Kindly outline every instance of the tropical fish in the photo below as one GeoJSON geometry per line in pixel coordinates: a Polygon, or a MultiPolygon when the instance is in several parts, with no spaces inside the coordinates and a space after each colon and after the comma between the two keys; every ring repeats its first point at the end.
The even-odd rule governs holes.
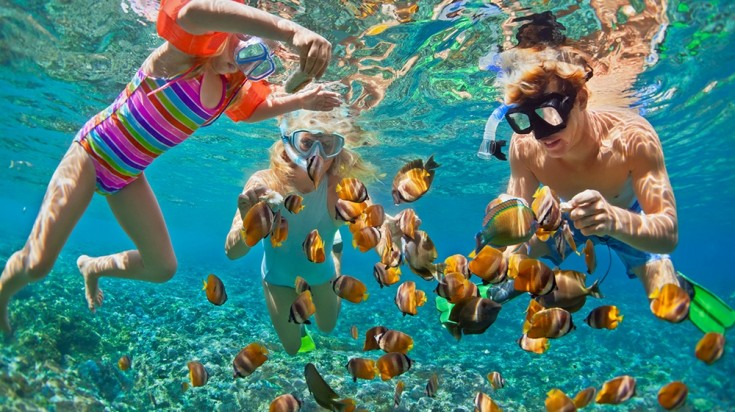
{"type": "Polygon", "coordinates": [[[118,366],[121,371],[127,371],[131,366],[131,358],[127,355],[123,355],[118,361],[118,366]]]}
{"type": "Polygon", "coordinates": [[[630,376],[624,375],[605,382],[597,395],[596,400],[597,404],[619,404],[628,400],[635,394],[636,382],[635,378],[630,376]]]}
{"type": "Polygon", "coordinates": [[[600,306],[592,310],[584,320],[587,324],[593,328],[600,329],[616,329],[619,323],[623,320],[623,316],[619,314],[619,310],[616,306],[608,305],[600,306]]]}
{"type": "Polygon", "coordinates": [[[524,200],[519,198],[510,198],[494,206],[487,211],[483,223],[483,229],[476,236],[476,252],[479,252],[484,246],[489,244],[495,247],[501,247],[519,244],[527,241],[532,237],[535,232],[537,225],[533,212],[528,206],[524,200]]]}
{"type": "Polygon", "coordinates": [[[428,191],[433,181],[435,171],[440,165],[435,162],[432,155],[427,160],[425,164],[421,159],[414,160],[404,165],[399,171],[394,178],[392,188],[392,194],[394,202],[397,205],[403,202],[407,203],[416,201],[428,191]]]}
{"type": "Polygon", "coordinates": [[[261,200],[249,209],[243,220],[243,228],[242,237],[247,246],[251,247],[253,246],[270,234],[275,216],[271,208],[267,202],[261,200]]]}
{"type": "Polygon", "coordinates": [[[603,297],[599,289],[599,280],[596,280],[589,288],[585,286],[586,279],[586,275],[581,272],[570,270],[554,270],[554,282],[556,286],[550,293],[536,298],[545,308],[557,307],[562,308],[572,313],[576,312],[584,306],[587,296],[592,296],[596,298],[601,298],[603,297]]]}
{"type": "Polygon", "coordinates": [[[438,256],[435,245],[426,232],[416,230],[414,239],[408,239],[404,238],[405,242],[404,255],[406,262],[411,270],[425,280],[432,280],[436,278],[437,274],[437,268],[434,262],[438,256]]]}
{"type": "Polygon", "coordinates": [[[388,329],[383,326],[376,326],[369,329],[366,333],[363,349],[363,351],[375,350],[380,348],[376,337],[382,334],[388,330],[388,329]]]}
{"type": "Polygon", "coordinates": [[[306,291],[311,289],[310,285],[307,283],[305,279],[300,276],[297,276],[295,280],[295,285],[294,287],[297,295],[298,295],[306,291]]]}
{"type": "Polygon", "coordinates": [[[499,372],[495,371],[488,373],[487,378],[489,382],[495,391],[496,390],[502,388],[504,388],[505,384],[505,381],[499,372]]]}
{"type": "Polygon", "coordinates": [[[288,321],[298,324],[311,324],[309,318],[315,313],[316,309],[313,303],[311,291],[307,290],[298,295],[298,296],[291,306],[288,321]]]}
{"type": "Polygon", "coordinates": [[[580,409],[585,407],[591,403],[595,398],[597,391],[595,387],[589,387],[579,391],[574,397],[573,402],[576,408],[580,409]]]}
{"type": "Polygon", "coordinates": [[[533,197],[531,208],[535,215],[538,223],[538,227],[535,234],[539,240],[544,242],[556,233],[562,222],[562,213],[560,207],[560,200],[548,186],[543,186],[537,190],[533,197]]]}
{"type": "Polygon", "coordinates": [[[587,239],[583,252],[587,269],[587,273],[592,274],[595,270],[597,266],[596,257],[595,252],[594,245],[591,239],[587,239]]]}
{"type": "Polygon", "coordinates": [[[367,206],[365,202],[360,203],[352,202],[340,199],[337,199],[335,205],[335,217],[346,222],[355,222],[362,214],[366,210],[367,206]]]}
{"type": "Polygon", "coordinates": [[[688,387],[683,382],[675,381],[663,386],[658,393],[657,399],[661,407],[667,410],[677,409],[685,403],[688,395],[688,387]]]}
{"type": "Polygon", "coordinates": [[[209,274],[207,280],[203,282],[203,286],[202,290],[205,290],[206,296],[209,301],[213,304],[218,306],[224,304],[227,300],[227,296],[224,285],[220,278],[213,274],[209,274]]]}
{"type": "Polygon", "coordinates": [[[400,375],[411,369],[411,360],[406,354],[395,352],[385,354],[378,359],[377,364],[378,370],[380,371],[381,379],[384,381],[400,375]]]}
{"type": "Polygon", "coordinates": [[[313,363],[308,363],[305,367],[305,378],[308,389],[314,398],[317,404],[329,410],[345,411],[350,410],[348,406],[352,406],[351,410],[354,410],[354,400],[348,399],[337,400],[339,396],[326,382],[320,374],[313,363]]]}
{"type": "Polygon", "coordinates": [[[358,248],[363,253],[377,246],[379,241],[381,237],[381,233],[378,229],[374,227],[368,226],[360,230],[353,234],[353,239],[352,244],[354,248],[358,248]]]}
{"type": "Polygon", "coordinates": [[[508,265],[507,272],[507,277],[511,279],[517,279],[520,262],[525,259],[530,259],[527,255],[519,253],[512,253],[508,256],[507,267],[508,265]]]}
{"type": "Polygon", "coordinates": [[[207,371],[201,363],[197,361],[191,361],[187,364],[189,371],[189,375],[191,386],[196,387],[204,386],[207,383],[209,376],[207,371]]]}
{"type": "Polygon", "coordinates": [[[378,375],[378,371],[374,360],[363,358],[350,358],[346,366],[346,367],[353,379],[353,382],[356,382],[359,377],[359,379],[372,380],[378,375]]]}
{"type": "Polygon", "coordinates": [[[374,266],[373,272],[374,276],[381,288],[397,283],[400,279],[401,272],[399,267],[389,267],[382,263],[378,261],[374,266]]]}
{"type": "Polygon", "coordinates": [[[284,205],[288,211],[294,214],[298,214],[305,206],[301,203],[303,203],[303,197],[297,194],[291,194],[286,197],[284,201],[284,205]]]}
{"type": "Polygon", "coordinates": [[[430,397],[434,398],[438,389],[439,384],[438,379],[438,375],[435,373],[433,373],[427,383],[425,390],[426,395],[430,397]]]}
{"type": "Polygon", "coordinates": [[[469,279],[471,275],[471,271],[469,267],[469,261],[464,255],[460,254],[455,254],[448,257],[444,260],[443,271],[444,274],[455,272],[461,273],[465,278],[469,279]]]}
{"type": "Polygon", "coordinates": [[[337,194],[340,199],[352,202],[361,203],[368,199],[368,193],[364,184],[359,180],[355,178],[344,178],[337,184],[336,189],[337,194]]]}
{"type": "Polygon", "coordinates": [[[279,396],[272,401],[269,407],[269,412],[297,412],[301,409],[302,401],[291,394],[285,394],[279,396]]]}
{"type": "Polygon", "coordinates": [[[555,237],[556,249],[562,260],[565,259],[566,247],[565,245],[568,245],[572,251],[578,255],[577,247],[575,239],[569,223],[565,219],[561,225],[559,230],[561,234],[555,237]]]}
{"type": "Polygon", "coordinates": [[[685,319],[689,315],[690,298],[686,291],[677,285],[669,283],[664,285],[660,288],[655,290],[648,298],[651,299],[650,308],[654,315],[669,322],[678,323],[685,319]]]}
{"type": "Polygon", "coordinates": [[[316,263],[323,263],[326,259],[324,247],[324,243],[316,228],[308,234],[306,238],[302,244],[302,247],[307,259],[311,262],[316,263]]]}
{"type": "Polygon", "coordinates": [[[393,242],[390,230],[386,224],[380,228],[380,240],[376,247],[376,251],[380,257],[380,262],[387,267],[396,267],[400,266],[402,258],[401,252],[397,246],[393,242]]]}
{"type": "Polygon", "coordinates": [[[478,297],[473,297],[459,302],[452,307],[449,317],[449,321],[443,324],[454,337],[459,340],[463,334],[479,334],[484,333],[486,329],[494,323],[502,307],[501,305],[490,299],[478,297]]]}
{"type": "Polygon", "coordinates": [[[268,352],[266,348],[260,344],[254,342],[243,348],[236,356],[233,361],[233,378],[246,377],[253,373],[255,370],[268,360],[268,352]]]}
{"type": "Polygon", "coordinates": [[[436,294],[446,299],[451,303],[455,303],[465,298],[466,296],[466,289],[468,289],[471,282],[460,273],[456,272],[452,272],[443,276],[434,290],[436,294]]]}
{"type": "Polygon", "coordinates": [[[536,296],[540,296],[548,294],[552,292],[556,286],[554,272],[545,264],[539,260],[530,258],[521,260],[518,266],[518,273],[514,282],[514,286],[515,290],[529,293],[536,296]]]}
{"type": "Polygon", "coordinates": [[[395,302],[401,312],[405,315],[416,315],[417,311],[417,307],[423,306],[426,302],[427,298],[424,292],[416,289],[416,284],[412,281],[406,281],[399,286],[395,298],[395,302]]]}
{"type": "Polygon", "coordinates": [[[355,340],[357,340],[359,336],[358,331],[358,329],[356,325],[352,325],[350,332],[351,333],[351,337],[355,340]]]}
{"type": "Polygon", "coordinates": [[[502,409],[498,406],[494,400],[487,395],[479,391],[474,400],[475,412],[502,412],[502,409]]]}
{"type": "Polygon", "coordinates": [[[547,412],[575,412],[577,408],[575,406],[572,400],[562,391],[560,389],[554,388],[547,393],[547,397],[545,401],[545,405],[547,412]]]}
{"type": "Polygon", "coordinates": [[[415,233],[418,229],[421,223],[421,221],[413,209],[409,208],[400,212],[396,217],[399,230],[406,236],[411,239],[414,239],[415,233]]]}
{"type": "Polygon", "coordinates": [[[525,351],[538,354],[542,354],[549,348],[550,344],[548,338],[538,338],[536,339],[530,338],[524,333],[517,341],[520,347],[525,351]]]}
{"type": "Polygon", "coordinates": [[[523,333],[526,333],[530,329],[531,325],[531,320],[534,315],[544,309],[546,308],[540,304],[537,300],[531,299],[528,306],[526,310],[526,315],[523,326],[523,333]]]}
{"type": "Polygon", "coordinates": [[[401,396],[405,388],[405,384],[404,382],[399,380],[396,385],[396,386],[394,394],[394,408],[398,408],[400,405],[401,396]]]}
{"type": "Polygon", "coordinates": [[[270,240],[273,247],[280,247],[285,240],[287,239],[288,235],[288,222],[281,214],[280,209],[274,217],[274,221],[272,227],[271,236],[270,240]]]}
{"type": "Polygon", "coordinates": [[[507,263],[502,252],[490,246],[484,246],[474,257],[468,264],[469,271],[482,279],[484,284],[496,284],[505,280],[507,273],[507,263]]]}
{"type": "Polygon", "coordinates": [[[565,335],[575,328],[570,313],[564,309],[558,308],[551,308],[542,310],[534,314],[530,321],[530,327],[526,333],[528,337],[536,339],[544,337],[549,338],[558,338],[565,335]]]}
{"type": "Polygon", "coordinates": [[[382,205],[376,204],[372,204],[365,209],[363,213],[364,213],[366,222],[367,225],[373,227],[380,227],[384,223],[385,219],[385,211],[382,205]]]}
{"type": "Polygon", "coordinates": [[[695,350],[695,357],[709,365],[718,360],[723,354],[725,342],[725,338],[722,334],[714,332],[709,332],[702,337],[697,344],[695,350]]]}
{"type": "Polygon", "coordinates": [[[310,179],[314,184],[314,187],[318,187],[321,179],[324,174],[325,162],[323,158],[319,154],[315,154],[310,156],[307,160],[307,169],[306,167],[307,174],[310,179]]]}
{"type": "Polygon", "coordinates": [[[332,282],[332,288],[336,295],[353,303],[359,303],[367,299],[369,295],[365,284],[359,280],[353,277],[345,275],[338,275],[332,282]]]}
{"type": "Polygon", "coordinates": [[[386,352],[398,352],[406,354],[413,348],[414,342],[410,336],[402,332],[395,330],[388,330],[375,336],[379,347],[386,352]]]}

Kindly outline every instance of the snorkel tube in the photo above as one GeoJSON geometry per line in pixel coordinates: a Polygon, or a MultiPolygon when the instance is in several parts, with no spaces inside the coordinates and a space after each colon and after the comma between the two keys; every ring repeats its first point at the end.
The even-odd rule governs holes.
{"type": "Polygon", "coordinates": [[[494,157],[500,160],[507,160],[506,155],[501,152],[501,148],[508,142],[505,140],[496,140],[496,133],[498,125],[502,121],[509,109],[516,107],[516,104],[502,104],[493,111],[486,123],[484,131],[483,138],[478,151],[477,156],[483,159],[488,160],[494,157]]]}
{"type": "Polygon", "coordinates": [[[303,157],[292,147],[288,137],[289,136],[286,129],[285,120],[280,126],[281,134],[285,152],[292,162],[304,170],[307,170],[307,160],[303,157]]]}

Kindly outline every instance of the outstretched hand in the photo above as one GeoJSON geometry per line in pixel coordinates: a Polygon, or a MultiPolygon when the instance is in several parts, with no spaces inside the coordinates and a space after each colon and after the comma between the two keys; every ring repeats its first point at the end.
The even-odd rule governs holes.
{"type": "Polygon", "coordinates": [[[293,35],[292,44],[298,51],[300,59],[300,70],[311,77],[320,78],[326,70],[331,57],[332,49],[331,43],[321,36],[306,28],[302,28],[293,35]]]}
{"type": "Polygon", "coordinates": [[[239,195],[238,200],[238,209],[240,213],[241,218],[244,222],[245,217],[250,209],[257,203],[259,202],[264,195],[271,191],[270,189],[263,185],[260,184],[248,189],[243,193],[239,195]]]}
{"type": "Polygon", "coordinates": [[[303,109],[315,111],[329,111],[341,105],[342,103],[342,97],[337,93],[326,90],[323,90],[321,84],[319,86],[301,93],[301,98],[303,106],[303,109]]]}
{"type": "Polygon", "coordinates": [[[601,193],[595,190],[586,190],[572,197],[568,204],[571,208],[569,215],[575,226],[584,236],[607,236],[611,234],[615,226],[616,218],[613,206],[603,197],[601,193]]]}

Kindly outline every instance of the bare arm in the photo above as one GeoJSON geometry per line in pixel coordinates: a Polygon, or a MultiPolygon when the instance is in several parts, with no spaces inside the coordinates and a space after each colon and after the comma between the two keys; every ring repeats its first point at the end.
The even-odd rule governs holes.
{"type": "Polygon", "coordinates": [[[243,193],[238,198],[238,208],[234,215],[231,227],[226,237],[225,246],[225,252],[228,258],[233,260],[241,257],[247,254],[251,248],[244,243],[240,233],[243,227],[243,220],[248,211],[268,189],[263,182],[261,176],[265,171],[261,171],[255,173],[248,181],[243,189],[243,193]]]}
{"type": "Polygon", "coordinates": [[[267,99],[257,106],[246,122],[255,122],[274,117],[290,112],[301,109],[317,111],[329,111],[337,107],[342,104],[342,100],[339,94],[331,91],[322,90],[321,86],[293,94],[273,96],[267,99]]]}
{"type": "Polygon", "coordinates": [[[521,198],[531,204],[533,196],[540,183],[528,166],[527,161],[528,157],[533,155],[529,151],[529,147],[527,143],[516,137],[512,139],[509,152],[509,158],[511,173],[506,191],[508,195],[521,198]]]}

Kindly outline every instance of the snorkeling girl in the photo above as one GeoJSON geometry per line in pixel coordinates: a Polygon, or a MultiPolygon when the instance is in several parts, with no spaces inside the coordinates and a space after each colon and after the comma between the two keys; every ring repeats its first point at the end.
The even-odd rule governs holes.
{"type": "Polygon", "coordinates": [[[337,110],[331,112],[298,112],[284,116],[281,139],[270,148],[270,167],[255,173],[249,178],[238,200],[238,207],[225,242],[225,252],[230,259],[236,259],[248,253],[250,249],[241,237],[242,222],[250,209],[263,197],[274,191],[285,197],[294,193],[303,197],[304,209],[297,214],[282,212],[288,223],[288,236],[279,247],[274,247],[269,239],[263,240],[264,255],[261,268],[262,281],[266,302],[273,325],[286,352],[292,355],[298,352],[302,343],[302,329],[300,324],[289,322],[289,311],[296,297],[295,282],[297,276],[304,278],[311,288],[317,326],[323,331],[330,331],[335,327],[340,308],[340,298],[333,292],[330,281],[340,274],[341,242],[338,229],[342,222],[334,215],[337,198],[336,186],[344,177],[370,178],[373,173],[372,166],[364,162],[358,154],[345,145],[354,145],[362,131],[337,110]],[[332,245],[332,258],[320,263],[309,262],[302,248],[302,244],[312,229],[317,229],[327,248],[332,245]],[[324,166],[313,181],[308,175],[306,163],[311,155],[319,155],[324,161],[324,166]]]}
{"type": "Polygon", "coordinates": [[[177,270],[177,262],[161,211],[144,173],[145,168],[164,152],[189,137],[200,127],[215,122],[223,112],[236,121],[255,121],[279,115],[297,109],[330,110],[340,104],[339,95],[316,88],[309,91],[280,97],[269,97],[271,89],[264,79],[275,70],[273,55],[267,44],[256,36],[289,43],[298,51],[301,71],[318,79],[327,68],[331,52],[331,44],[321,36],[297,24],[245,5],[239,0],[164,0],[161,5],[157,25],[158,32],[166,41],[149,55],[131,81],[111,105],[88,121],[77,135],[52,177],[39,212],[25,246],[9,258],[0,278],[0,327],[6,334],[11,332],[7,309],[10,298],[30,282],[41,280],[49,273],[69,235],[89,204],[95,191],[104,195],[114,215],[137,249],[101,257],[80,256],[77,263],[84,280],[88,307],[92,311],[102,303],[103,295],[98,286],[99,279],[104,276],[165,283],[177,270]]]}

